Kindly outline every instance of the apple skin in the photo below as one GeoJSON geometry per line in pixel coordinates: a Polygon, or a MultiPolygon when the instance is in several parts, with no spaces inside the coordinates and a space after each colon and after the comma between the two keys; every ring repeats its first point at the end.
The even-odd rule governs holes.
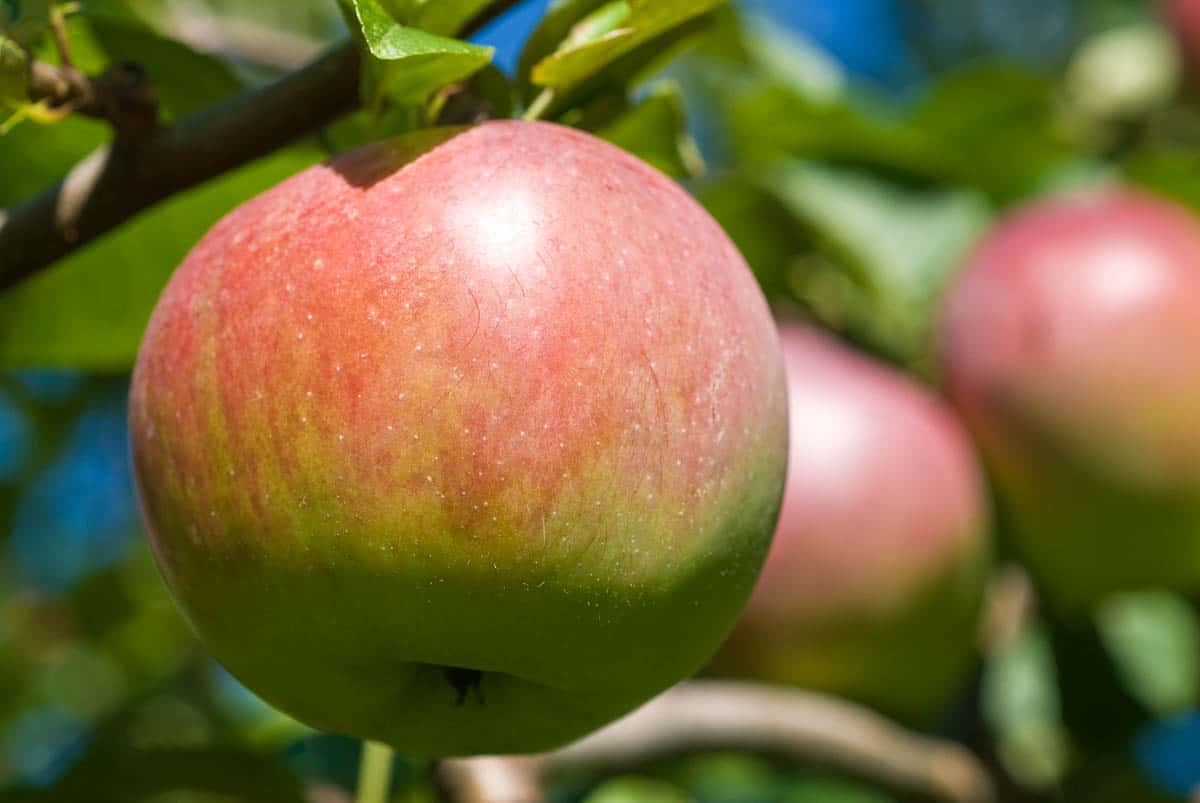
{"type": "Polygon", "coordinates": [[[1200,588],[1200,226],[1184,208],[1133,191],[1111,188],[1033,203],[999,223],[978,246],[947,295],[940,324],[940,351],[945,387],[972,430],[989,467],[1016,546],[1062,614],[1079,615],[1112,591],[1157,587],[1191,591],[1200,588]]]}
{"type": "Polygon", "coordinates": [[[377,144],[305,171],[231,212],[202,239],[169,282],[152,317],[136,364],[130,406],[135,471],[153,551],[167,584],[201,639],[232,673],[269,702],[314,727],[386,742],[410,754],[435,756],[538,751],[569,741],[623,714],[706,663],[751,591],[776,523],[786,465],[786,388],[777,334],[762,294],[741,257],[713,219],[677,185],[635,158],[587,134],[549,124],[506,121],[377,144]]]}
{"type": "Polygon", "coordinates": [[[912,721],[927,721],[957,688],[970,664],[989,556],[988,505],[979,469],[967,434],[944,402],[895,370],[862,355],[812,327],[784,323],[781,333],[790,397],[790,462],[779,525],[764,570],[742,616],[712,665],[713,672],[824,691],[864,702],[892,715],[912,721]]]}
{"type": "Polygon", "coordinates": [[[1162,0],[1159,4],[1161,16],[1174,35],[1193,76],[1200,74],[1200,21],[1200,0],[1162,0]]]}

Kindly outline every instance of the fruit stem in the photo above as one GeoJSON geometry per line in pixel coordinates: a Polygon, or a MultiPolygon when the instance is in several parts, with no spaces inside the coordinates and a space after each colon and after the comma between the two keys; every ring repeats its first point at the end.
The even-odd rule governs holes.
{"type": "Polygon", "coordinates": [[[387,803],[394,752],[392,748],[384,744],[372,741],[364,741],[360,762],[356,803],[387,803]]]}

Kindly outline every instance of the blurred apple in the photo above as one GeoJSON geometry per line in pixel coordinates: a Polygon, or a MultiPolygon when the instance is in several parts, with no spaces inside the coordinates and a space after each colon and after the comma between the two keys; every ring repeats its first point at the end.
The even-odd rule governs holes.
{"type": "Polygon", "coordinates": [[[947,297],[940,334],[945,386],[970,425],[992,472],[1016,542],[1040,580],[1064,611],[1081,610],[1113,590],[1161,587],[1192,591],[1200,588],[1200,226],[1184,208],[1131,191],[1108,189],[1035,203],[1003,220],[980,244],[947,297]]]}
{"type": "Polygon", "coordinates": [[[230,213],[194,249],[165,290],[146,333],[133,378],[130,419],[136,472],[153,549],[166,581],[201,638],[230,671],[269,702],[313,726],[390,743],[408,753],[432,755],[533,751],[556,746],[617,717],[706,663],[750,593],[775,525],[786,462],[786,388],[777,336],[763,297],[741,257],[714,221],[678,186],[626,153],[583,133],[552,125],[508,121],[374,145],[304,172],[230,213]]]}
{"type": "Polygon", "coordinates": [[[790,398],[790,459],[783,509],[766,566],[745,612],[714,662],[715,672],[795,685],[854,698],[913,721],[929,718],[956,689],[970,663],[988,556],[987,501],[967,436],[946,404],[894,370],[861,355],[814,329],[785,324],[781,331],[790,398]]]}
{"type": "Polygon", "coordinates": [[[1194,73],[1200,68],[1200,0],[1160,0],[1161,12],[1166,23],[1175,35],[1184,56],[1194,73]]]}

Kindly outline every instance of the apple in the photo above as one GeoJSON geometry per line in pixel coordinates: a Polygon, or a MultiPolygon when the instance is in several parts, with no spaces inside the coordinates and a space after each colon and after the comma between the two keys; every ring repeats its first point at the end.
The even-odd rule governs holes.
{"type": "Polygon", "coordinates": [[[988,505],[980,471],[967,434],[944,402],[895,370],[862,355],[812,327],[784,323],[781,330],[790,402],[790,460],[781,515],[766,565],[746,609],[713,663],[713,672],[805,687],[854,699],[908,720],[927,720],[957,688],[970,664],[989,554],[988,505]]]}
{"type": "Polygon", "coordinates": [[[135,471],[153,553],[171,591],[206,646],[232,673],[271,704],[315,727],[388,743],[410,754],[433,756],[539,751],[571,740],[630,710],[706,663],[752,590],[777,518],[786,464],[786,387],[777,335],[764,298],[740,255],[718,226],[680,187],[637,159],[589,135],[551,124],[503,121],[373,145],[302,172],[231,212],[200,241],[169,282],[150,320],[133,376],[130,410],[135,471]]]}
{"type": "Polygon", "coordinates": [[[1064,615],[1082,612],[1113,591],[1155,587],[1192,591],[1200,588],[1200,224],[1183,208],[1132,190],[1110,188],[1034,202],[1000,222],[980,243],[947,295],[940,325],[940,349],[945,387],[971,428],[989,466],[1015,542],[1050,597],[1064,615]]]}
{"type": "Polygon", "coordinates": [[[1200,65],[1200,0],[1161,0],[1159,5],[1163,19],[1176,37],[1183,55],[1195,74],[1200,65]]]}

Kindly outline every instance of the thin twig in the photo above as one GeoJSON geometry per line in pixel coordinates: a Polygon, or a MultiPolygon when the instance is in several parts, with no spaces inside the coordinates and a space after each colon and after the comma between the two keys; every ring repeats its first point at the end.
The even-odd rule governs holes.
{"type": "MultiPolygon", "coordinates": [[[[329,51],[305,67],[265,87],[242,93],[168,127],[155,128],[141,139],[124,136],[120,128],[116,138],[75,166],[59,184],[0,215],[0,290],[6,289],[160,200],[269,153],[352,109],[356,102],[360,54],[349,41],[329,51]]],[[[94,108],[84,95],[77,95],[81,110],[94,108]]],[[[44,74],[45,82],[64,77],[44,74]]]]}
{"type": "Polygon", "coordinates": [[[765,753],[808,765],[819,765],[865,779],[900,793],[942,803],[988,803],[995,798],[990,779],[978,760],[961,745],[934,740],[908,731],[870,711],[847,702],[798,690],[727,681],[694,681],[674,688],[625,718],[564,749],[533,758],[506,759],[497,757],[443,761],[439,773],[445,786],[457,791],[459,803],[541,803],[537,780],[567,770],[604,768],[608,770],[634,767],[673,755],[716,749],[743,749],[765,753]],[[502,787],[493,779],[506,778],[502,787]]]}
{"type": "Polygon", "coordinates": [[[150,136],[157,126],[157,100],[145,73],[140,66],[130,62],[117,62],[97,77],[90,77],[69,64],[58,66],[35,60],[30,66],[28,94],[33,102],[46,101],[51,109],[59,109],[105,120],[111,124],[117,137],[128,143],[140,142],[150,136]]]}
{"type": "Polygon", "coordinates": [[[436,779],[442,799],[459,803],[541,803],[544,799],[541,787],[542,759],[538,757],[512,756],[488,756],[468,759],[453,759],[440,762],[436,769],[436,779]]]}

